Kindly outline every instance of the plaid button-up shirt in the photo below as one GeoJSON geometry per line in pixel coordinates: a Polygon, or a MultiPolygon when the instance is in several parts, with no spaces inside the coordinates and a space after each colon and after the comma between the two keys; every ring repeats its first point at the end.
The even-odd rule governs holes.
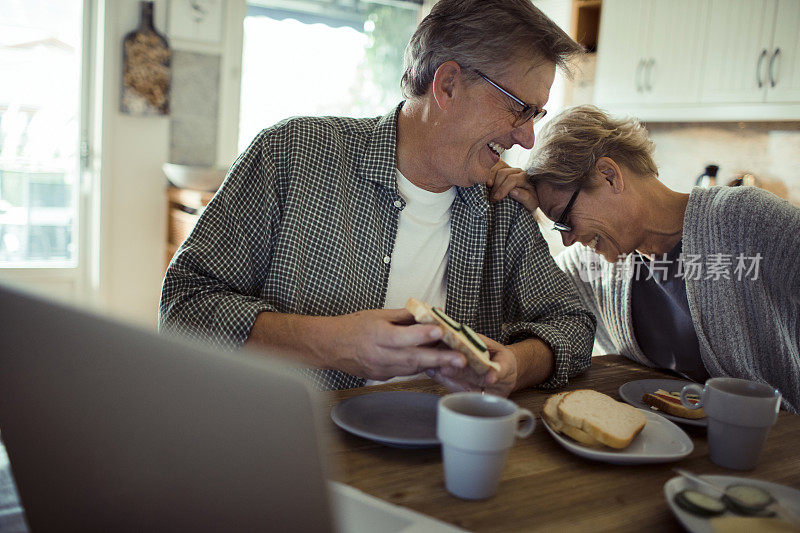
{"type": "MultiPolygon", "coordinates": [[[[396,134],[398,109],[375,119],[326,118],[292,118],[262,131],[233,164],[223,184],[172,261],[163,284],[159,318],[161,330],[187,334],[221,346],[240,347],[247,339],[258,313],[267,311],[315,316],[331,316],[384,307],[399,214],[405,203],[396,189],[396,134]]],[[[489,204],[485,185],[460,188],[452,206],[447,289],[446,312],[456,320],[505,345],[536,336],[550,345],[555,355],[555,371],[543,385],[548,388],[566,385],[567,379],[588,368],[596,323],[593,315],[581,305],[573,285],[555,263],[532,215],[511,199],[489,204]]],[[[337,371],[308,369],[308,373],[321,388],[339,389],[364,385],[365,379],[337,371]]]]}

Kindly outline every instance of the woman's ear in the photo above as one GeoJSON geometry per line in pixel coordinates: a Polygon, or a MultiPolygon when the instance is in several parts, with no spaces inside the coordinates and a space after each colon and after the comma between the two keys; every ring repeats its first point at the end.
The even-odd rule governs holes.
{"type": "Polygon", "coordinates": [[[432,85],[432,90],[433,96],[439,108],[446,111],[451,105],[456,93],[456,89],[458,78],[461,73],[461,67],[457,62],[452,60],[444,63],[437,68],[432,85]]]}
{"type": "Polygon", "coordinates": [[[625,188],[624,178],[621,168],[614,160],[609,157],[600,157],[596,164],[596,169],[598,177],[605,182],[606,186],[611,186],[615,194],[621,193],[625,188]]]}

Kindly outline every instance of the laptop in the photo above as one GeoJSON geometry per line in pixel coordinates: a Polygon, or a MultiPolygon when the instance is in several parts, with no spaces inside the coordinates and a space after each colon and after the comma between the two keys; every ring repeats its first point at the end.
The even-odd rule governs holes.
{"type": "Polygon", "coordinates": [[[325,480],[316,416],[328,416],[316,407],[315,397],[298,373],[263,354],[216,351],[178,339],[167,338],[82,311],[0,286],[0,436],[5,446],[25,519],[31,530],[88,531],[459,531],[454,527],[408,509],[389,504],[347,486],[325,480]]]}

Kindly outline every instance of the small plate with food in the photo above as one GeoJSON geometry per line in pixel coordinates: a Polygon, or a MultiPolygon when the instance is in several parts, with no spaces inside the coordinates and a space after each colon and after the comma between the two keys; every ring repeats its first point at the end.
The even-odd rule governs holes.
{"type": "Polygon", "coordinates": [[[693,452],[693,443],[686,433],[675,424],[656,414],[645,411],[615,400],[609,396],[592,390],[583,389],[575,391],[558,393],[548,397],[542,412],[542,419],[547,430],[559,444],[569,451],[584,458],[620,465],[656,463],[677,461],[693,452]]]}
{"type": "MultiPolygon", "coordinates": [[[[624,383],[619,389],[619,395],[624,401],[633,406],[651,412],[656,413],[676,423],[702,427],[707,427],[707,421],[705,413],[702,409],[691,410],[683,406],[680,400],[680,393],[683,387],[693,383],[687,380],[669,379],[644,379],[624,383]]],[[[695,395],[689,394],[689,400],[696,404],[700,399],[695,395]]]]}
{"type": "Polygon", "coordinates": [[[800,531],[800,491],[786,486],[748,478],[716,475],[697,476],[704,483],[699,483],[681,476],[670,479],[664,486],[664,494],[670,508],[680,523],[691,533],[701,533],[721,531],[764,532],[800,531]]]}

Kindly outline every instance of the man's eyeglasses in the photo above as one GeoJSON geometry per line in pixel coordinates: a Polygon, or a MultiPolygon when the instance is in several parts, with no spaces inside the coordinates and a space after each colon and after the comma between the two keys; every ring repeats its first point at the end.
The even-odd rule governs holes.
{"type": "Polygon", "coordinates": [[[562,212],[558,220],[554,223],[553,230],[563,232],[568,232],[572,231],[572,226],[566,223],[567,218],[576,199],[581,188],[575,190],[570,199],[568,203],[562,212]]]}
{"type": "Polygon", "coordinates": [[[513,124],[515,128],[523,125],[532,119],[532,124],[535,124],[546,115],[547,110],[538,108],[538,106],[528,104],[507,90],[479,71],[474,71],[482,78],[522,107],[522,111],[518,111],[513,124]]]}

